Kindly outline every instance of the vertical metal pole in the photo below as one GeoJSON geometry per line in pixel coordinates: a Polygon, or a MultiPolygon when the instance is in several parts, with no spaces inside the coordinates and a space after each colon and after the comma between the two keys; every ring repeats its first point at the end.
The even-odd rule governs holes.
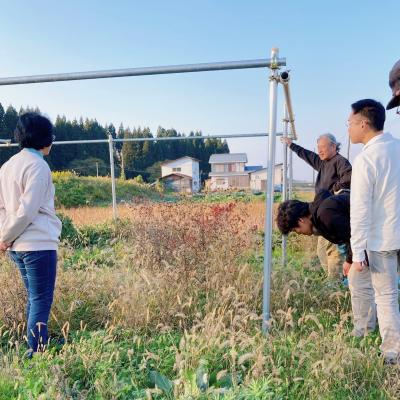
{"type": "Polygon", "coordinates": [[[293,195],[293,153],[291,150],[289,153],[289,183],[288,198],[291,199],[292,199],[293,195]]]}
{"type": "Polygon", "coordinates": [[[350,146],[351,142],[350,141],[350,137],[348,137],[348,141],[347,152],[347,159],[350,160],[350,146]]]}
{"type": "MultiPolygon", "coordinates": [[[[288,147],[285,142],[283,145],[283,175],[282,196],[282,200],[284,201],[288,200],[288,147]]],[[[286,267],[287,259],[287,235],[282,235],[282,265],[286,267]]],[[[288,137],[288,125],[289,121],[287,108],[285,103],[284,108],[283,131],[283,137],[288,137]]]]}
{"type": "Polygon", "coordinates": [[[97,161],[96,164],[96,176],[99,177],[99,166],[97,161]]]}
{"type": "Polygon", "coordinates": [[[113,138],[111,134],[109,134],[108,137],[109,146],[110,162],[111,178],[112,196],[113,216],[114,220],[118,219],[117,218],[116,196],[115,178],[114,161],[114,159],[113,138]]]}
{"type": "Polygon", "coordinates": [[[268,159],[267,182],[266,201],[265,224],[264,247],[264,269],[263,292],[263,313],[262,330],[266,333],[269,327],[270,311],[271,268],[272,260],[272,237],[273,215],[274,189],[274,177],[275,155],[276,133],[277,111],[277,102],[278,64],[272,60],[277,60],[279,51],[276,47],[271,50],[271,71],[269,89],[269,120],[268,159]]]}
{"type": "MultiPolygon", "coordinates": [[[[312,181],[314,187],[315,184],[315,170],[316,169],[312,168],[312,181]]],[[[316,151],[315,146],[313,150],[315,154],[316,151]]]]}

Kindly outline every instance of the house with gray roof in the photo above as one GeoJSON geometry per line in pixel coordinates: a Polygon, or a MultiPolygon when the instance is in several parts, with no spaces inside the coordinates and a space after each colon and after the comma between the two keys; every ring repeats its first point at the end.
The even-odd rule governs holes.
{"type": "Polygon", "coordinates": [[[211,165],[211,172],[209,173],[211,190],[223,190],[235,188],[249,188],[249,174],[245,169],[245,165],[247,162],[247,155],[244,153],[225,153],[223,154],[215,154],[211,155],[209,162],[211,165]]]}
{"type": "MultiPolygon", "coordinates": [[[[261,190],[265,190],[267,170],[261,166],[246,166],[248,161],[246,153],[226,153],[222,154],[215,154],[211,155],[209,162],[211,165],[211,171],[209,175],[210,180],[208,185],[211,190],[244,189],[261,190]]],[[[275,167],[275,184],[281,184],[282,180],[282,164],[280,164],[275,167]]]]}

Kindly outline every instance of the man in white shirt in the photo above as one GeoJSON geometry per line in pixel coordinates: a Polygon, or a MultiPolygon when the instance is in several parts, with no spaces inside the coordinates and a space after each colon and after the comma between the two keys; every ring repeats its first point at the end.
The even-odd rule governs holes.
{"type": "Polygon", "coordinates": [[[362,315],[367,309],[372,310],[376,302],[380,333],[382,338],[381,349],[386,363],[398,363],[400,355],[400,315],[399,311],[397,270],[400,257],[400,140],[394,138],[388,133],[383,133],[385,118],[385,109],[378,101],[366,99],[352,104],[348,122],[348,131],[352,143],[361,143],[365,146],[362,151],[354,160],[351,188],[350,207],[351,235],[351,245],[353,253],[353,261],[349,275],[349,285],[352,297],[363,310],[358,310],[362,315]]]}

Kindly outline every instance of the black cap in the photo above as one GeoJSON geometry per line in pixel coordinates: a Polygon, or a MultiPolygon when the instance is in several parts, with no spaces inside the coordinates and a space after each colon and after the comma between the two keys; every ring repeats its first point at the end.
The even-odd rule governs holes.
{"type": "Polygon", "coordinates": [[[389,85],[392,90],[392,94],[393,96],[389,103],[387,105],[386,109],[388,110],[400,106],[400,95],[396,96],[396,92],[400,91],[400,60],[398,60],[394,65],[389,75],[389,85]]]}

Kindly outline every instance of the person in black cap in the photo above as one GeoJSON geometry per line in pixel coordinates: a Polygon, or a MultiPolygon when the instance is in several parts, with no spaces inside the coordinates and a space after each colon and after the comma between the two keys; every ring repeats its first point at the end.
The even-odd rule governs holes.
{"type": "Polygon", "coordinates": [[[388,110],[396,107],[400,108],[400,60],[398,60],[394,65],[389,74],[389,85],[392,90],[392,96],[393,96],[389,103],[387,105],[386,109],[388,110]]]}

